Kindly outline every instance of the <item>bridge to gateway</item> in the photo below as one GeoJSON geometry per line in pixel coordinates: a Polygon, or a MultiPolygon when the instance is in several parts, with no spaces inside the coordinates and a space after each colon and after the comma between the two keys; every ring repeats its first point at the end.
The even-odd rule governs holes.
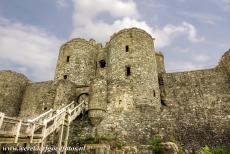
{"type": "Polygon", "coordinates": [[[56,110],[51,109],[48,111],[40,115],[33,119],[29,119],[26,121],[21,119],[9,117],[5,116],[5,114],[0,112],[0,144],[12,144],[10,143],[18,144],[22,143],[27,144],[39,144],[40,149],[40,153],[44,153],[43,152],[45,141],[54,131],[59,130],[60,132],[58,142],[58,148],[57,153],[60,154],[61,152],[60,148],[64,147],[62,152],[65,154],[68,143],[69,131],[70,125],[72,121],[76,118],[83,112],[88,109],[88,105],[84,102],[77,104],[73,100],[73,102],[67,105],[60,109],[56,110]]]}

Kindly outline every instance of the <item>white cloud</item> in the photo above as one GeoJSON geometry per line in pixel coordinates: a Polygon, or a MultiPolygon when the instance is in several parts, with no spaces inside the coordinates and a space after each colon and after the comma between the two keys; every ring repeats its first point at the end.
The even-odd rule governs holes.
{"type": "Polygon", "coordinates": [[[190,12],[181,12],[182,14],[188,17],[190,17],[194,19],[199,20],[200,22],[212,25],[215,25],[219,22],[224,20],[223,17],[217,15],[211,14],[200,13],[190,12]]]}
{"type": "Polygon", "coordinates": [[[193,58],[195,61],[200,62],[205,62],[209,60],[210,60],[211,57],[207,55],[203,54],[196,54],[198,55],[194,55],[193,58]]]}
{"type": "Polygon", "coordinates": [[[230,5],[230,0],[223,0],[224,3],[228,5],[230,5]]]}
{"type": "Polygon", "coordinates": [[[180,36],[186,35],[187,39],[192,42],[195,43],[204,41],[204,38],[199,36],[198,36],[196,28],[191,24],[186,22],[184,22],[179,25],[173,25],[169,24],[165,26],[162,28],[155,28],[152,33],[154,34],[152,34],[156,39],[156,45],[159,49],[160,48],[167,46],[171,44],[173,40],[180,36]]]}
{"type": "MultiPolygon", "coordinates": [[[[222,3],[221,6],[222,4],[225,11],[230,11],[230,0],[222,0],[222,3]]],[[[219,1],[218,0],[218,2],[219,2],[219,1]]]]}
{"type": "Polygon", "coordinates": [[[75,14],[79,14],[90,18],[95,17],[99,14],[103,12],[107,12],[111,15],[115,17],[128,17],[126,16],[133,17],[138,17],[138,14],[139,16],[136,6],[136,2],[135,4],[133,0],[73,0],[75,5],[75,14]]]}
{"type": "Polygon", "coordinates": [[[208,68],[203,65],[194,63],[195,62],[189,61],[178,60],[176,61],[170,62],[167,69],[167,72],[178,72],[189,71],[196,70],[204,69],[208,68]]]}
{"type": "Polygon", "coordinates": [[[20,72],[24,73],[30,76],[34,80],[38,80],[36,81],[51,79],[53,78],[54,70],[58,53],[58,49],[61,43],[59,39],[52,35],[34,26],[27,25],[20,23],[16,22],[12,22],[0,16],[0,65],[1,69],[13,69],[20,72]]]}
{"type": "Polygon", "coordinates": [[[126,28],[134,27],[141,28],[145,30],[153,36],[156,40],[156,47],[161,48],[167,46],[175,39],[180,36],[186,36],[188,40],[194,43],[200,42],[204,40],[204,38],[198,36],[196,28],[191,24],[184,22],[179,25],[173,25],[169,24],[161,28],[153,28],[148,25],[145,21],[141,20],[140,14],[137,9],[136,5],[133,0],[73,0],[75,7],[75,11],[73,16],[74,28],[71,37],[82,37],[88,39],[93,38],[99,41],[104,43],[109,40],[109,37],[115,32],[121,29],[126,28]],[[100,13],[108,13],[116,19],[112,23],[101,21],[96,18],[100,13]]]}
{"type": "Polygon", "coordinates": [[[73,32],[71,37],[81,37],[88,38],[86,39],[92,38],[96,39],[96,40],[104,43],[107,41],[109,41],[109,37],[115,32],[121,29],[126,28],[132,27],[136,27],[144,29],[150,33],[151,33],[151,28],[143,21],[138,21],[138,20],[127,17],[120,19],[114,21],[114,23],[110,24],[103,22],[88,23],[88,24],[81,27],[76,27],[74,31],[73,32]]]}
{"type": "Polygon", "coordinates": [[[57,5],[62,8],[66,8],[68,5],[66,0],[57,0],[57,5]]]}

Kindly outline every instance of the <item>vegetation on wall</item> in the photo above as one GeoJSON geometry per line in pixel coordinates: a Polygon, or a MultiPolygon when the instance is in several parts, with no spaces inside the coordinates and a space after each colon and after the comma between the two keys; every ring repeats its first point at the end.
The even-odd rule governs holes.
{"type": "Polygon", "coordinates": [[[149,143],[151,147],[152,152],[155,154],[164,154],[164,152],[163,147],[161,143],[162,143],[162,139],[160,135],[156,135],[151,139],[150,139],[149,143]]]}

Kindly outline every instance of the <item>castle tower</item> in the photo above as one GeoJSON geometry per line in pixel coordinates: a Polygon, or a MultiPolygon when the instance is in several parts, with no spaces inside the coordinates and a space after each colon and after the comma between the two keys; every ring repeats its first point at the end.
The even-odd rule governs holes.
{"type": "Polygon", "coordinates": [[[91,123],[91,124],[96,125],[100,123],[102,121],[105,114],[107,102],[107,81],[103,78],[95,78],[92,82],[90,86],[90,95],[89,110],[88,115],[90,119],[91,123]]]}
{"type": "Polygon", "coordinates": [[[157,64],[157,68],[158,74],[161,74],[167,72],[165,70],[164,59],[164,55],[160,52],[155,52],[156,60],[157,64]]]}
{"type": "Polygon", "coordinates": [[[87,40],[77,38],[70,41],[64,44],[60,49],[55,75],[55,81],[63,79],[68,80],[76,84],[77,85],[89,85],[91,80],[95,77],[96,65],[96,57],[98,49],[98,47],[95,41],[94,40],[86,41],[87,40]]]}
{"type": "Polygon", "coordinates": [[[159,110],[160,104],[160,93],[158,81],[158,77],[157,66],[154,47],[153,38],[147,33],[143,30],[135,28],[121,30],[112,36],[110,41],[107,46],[108,50],[108,88],[108,101],[114,103],[115,103],[115,107],[127,109],[128,108],[132,108],[133,105],[147,104],[159,110]]]}

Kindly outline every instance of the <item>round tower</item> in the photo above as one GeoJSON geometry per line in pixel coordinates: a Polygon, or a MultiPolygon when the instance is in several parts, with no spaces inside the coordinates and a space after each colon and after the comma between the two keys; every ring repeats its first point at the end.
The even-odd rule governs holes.
{"type": "Polygon", "coordinates": [[[64,44],[60,49],[57,65],[55,75],[55,80],[57,81],[63,79],[68,80],[76,84],[77,85],[89,85],[92,78],[94,78],[95,74],[96,66],[96,60],[95,62],[97,51],[98,51],[98,47],[95,41],[93,40],[88,41],[86,40],[77,38],[70,41],[64,44]]]}
{"type": "Polygon", "coordinates": [[[105,113],[107,100],[107,81],[103,78],[95,78],[92,82],[90,86],[90,95],[89,110],[89,117],[92,124],[95,125],[99,124],[103,119],[105,113]]]}
{"type": "Polygon", "coordinates": [[[122,30],[112,36],[110,41],[108,45],[108,79],[109,85],[108,89],[109,97],[108,95],[109,102],[112,102],[120,104],[125,104],[123,101],[128,100],[128,105],[132,106],[131,104],[132,102],[137,105],[140,104],[146,104],[150,105],[159,109],[160,105],[160,94],[158,80],[158,74],[153,39],[148,33],[143,30],[136,28],[122,30]],[[121,93],[117,94],[117,88],[120,88],[121,93]],[[123,84],[125,86],[119,86],[123,84]]]}

